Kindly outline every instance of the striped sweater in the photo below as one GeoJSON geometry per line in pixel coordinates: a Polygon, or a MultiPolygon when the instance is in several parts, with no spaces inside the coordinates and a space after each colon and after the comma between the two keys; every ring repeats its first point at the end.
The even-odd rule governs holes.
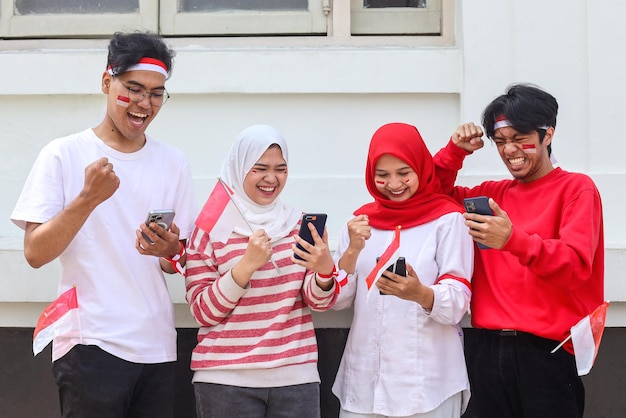
{"type": "Polygon", "coordinates": [[[289,236],[272,243],[273,259],[281,269],[279,274],[270,261],[254,273],[247,288],[242,288],[233,281],[231,270],[244,255],[249,237],[233,234],[226,243],[212,242],[206,232],[196,227],[188,245],[186,275],[186,297],[193,316],[200,326],[198,333],[198,343],[192,354],[191,367],[194,372],[193,381],[249,387],[276,387],[315,382],[320,382],[317,367],[317,344],[310,310],[322,311],[330,308],[336,300],[335,286],[326,292],[317,286],[313,272],[291,262],[292,246],[299,228],[298,224],[289,236]]]}

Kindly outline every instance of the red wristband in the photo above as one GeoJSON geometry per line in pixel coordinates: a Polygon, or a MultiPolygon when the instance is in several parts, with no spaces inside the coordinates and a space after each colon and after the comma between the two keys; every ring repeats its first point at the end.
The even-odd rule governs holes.
{"type": "Polygon", "coordinates": [[[167,261],[173,266],[174,270],[182,275],[186,274],[185,273],[185,267],[180,264],[181,257],[185,255],[186,251],[185,252],[185,247],[181,242],[180,244],[180,249],[179,253],[170,258],[168,257],[162,257],[167,261]]]}
{"type": "Polygon", "coordinates": [[[327,282],[337,277],[337,273],[336,268],[334,265],[331,274],[328,275],[319,273],[320,272],[316,272],[317,277],[323,282],[327,282]]]}

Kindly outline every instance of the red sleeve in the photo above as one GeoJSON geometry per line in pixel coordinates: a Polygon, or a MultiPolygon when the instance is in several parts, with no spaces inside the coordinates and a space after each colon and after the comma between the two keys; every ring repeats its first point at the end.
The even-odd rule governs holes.
{"type": "Polygon", "coordinates": [[[466,194],[466,188],[458,186],[454,187],[458,172],[462,167],[464,159],[469,153],[458,147],[450,140],[447,145],[438,152],[433,158],[435,169],[435,174],[440,183],[441,192],[450,196],[461,203],[466,194]]]}

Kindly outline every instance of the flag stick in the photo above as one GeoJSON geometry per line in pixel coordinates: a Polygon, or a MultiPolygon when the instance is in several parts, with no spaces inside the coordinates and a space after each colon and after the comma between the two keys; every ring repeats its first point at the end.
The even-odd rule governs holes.
{"type": "MultiPolygon", "coordinates": [[[[230,199],[235,207],[238,211],[242,218],[253,233],[256,232],[245,216],[243,212],[235,200],[233,199],[230,187],[218,176],[218,180],[222,186],[226,191],[230,199]]],[[[281,274],[283,273],[281,271],[274,260],[272,255],[270,259],[271,262],[278,273],[281,274]]]]}
{"type": "MultiPolygon", "coordinates": [[[[80,310],[79,312],[78,319],[79,335],[80,341],[79,339],[81,346],[83,343],[82,324],[81,322],[80,315],[80,310]]],[[[78,304],[78,296],[76,297],[77,301],[77,306],[78,304]]],[[[76,284],[73,284],[73,287],[76,288],[76,284]]]]}
{"type": "Polygon", "coordinates": [[[551,354],[553,354],[560,348],[568,341],[572,338],[571,333],[567,338],[563,340],[560,344],[551,351],[551,354]]]}

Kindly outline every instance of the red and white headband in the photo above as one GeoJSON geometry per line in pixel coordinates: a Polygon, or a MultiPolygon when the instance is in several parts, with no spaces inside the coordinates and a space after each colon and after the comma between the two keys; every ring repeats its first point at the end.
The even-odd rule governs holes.
{"type": "MultiPolygon", "coordinates": [[[[168,71],[166,65],[161,61],[157,59],[145,57],[140,59],[138,63],[131,67],[126,71],[135,71],[139,70],[150,71],[154,71],[164,75],[167,79],[168,75],[168,71]]],[[[115,69],[110,66],[107,67],[107,72],[112,75],[117,75],[115,69]]]]}
{"type": "MultiPolygon", "coordinates": [[[[511,123],[504,114],[497,116],[495,123],[494,124],[493,130],[494,132],[498,129],[505,127],[510,127],[514,126],[511,123]]],[[[547,130],[550,126],[544,125],[542,126],[537,127],[537,129],[547,130]]]]}
{"type": "Polygon", "coordinates": [[[498,129],[505,127],[509,127],[512,126],[512,125],[506,117],[505,115],[501,115],[497,117],[493,128],[494,132],[498,129]]]}

